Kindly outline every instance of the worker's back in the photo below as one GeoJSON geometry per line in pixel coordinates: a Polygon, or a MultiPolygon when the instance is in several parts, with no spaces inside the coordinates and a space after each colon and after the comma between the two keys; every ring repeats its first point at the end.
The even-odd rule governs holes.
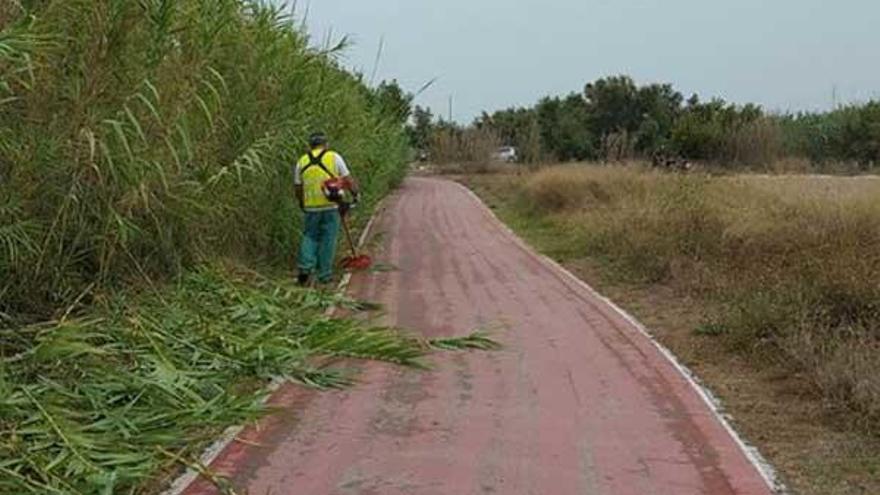
{"type": "Polygon", "coordinates": [[[311,211],[336,208],[336,204],[328,198],[323,189],[324,183],[330,179],[347,176],[347,170],[343,170],[344,162],[339,154],[325,148],[316,148],[302,156],[298,162],[296,174],[297,183],[302,185],[304,197],[303,208],[311,211]]]}

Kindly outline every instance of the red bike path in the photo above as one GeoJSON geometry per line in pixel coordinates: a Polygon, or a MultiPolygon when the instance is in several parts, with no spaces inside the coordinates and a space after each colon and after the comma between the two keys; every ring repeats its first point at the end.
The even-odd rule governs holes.
{"type": "MultiPolygon", "coordinates": [[[[438,353],[429,372],[370,363],[363,366],[359,386],[340,392],[313,392],[294,385],[282,386],[269,401],[279,412],[244,430],[214,461],[210,468],[228,477],[239,492],[251,495],[398,495],[534,494],[539,495],[771,495],[768,479],[694,384],[634,322],[586,286],[522,244],[474,195],[453,181],[411,177],[387,203],[375,226],[376,260],[397,269],[354,276],[349,290],[352,295],[384,304],[385,321],[433,337],[465,335],[478,328],[493,329],[493,337],[505,346],[500,352],[438,353]]],[[[187,495],[219,493],[203,479],[184,490],[187,495]]]]}

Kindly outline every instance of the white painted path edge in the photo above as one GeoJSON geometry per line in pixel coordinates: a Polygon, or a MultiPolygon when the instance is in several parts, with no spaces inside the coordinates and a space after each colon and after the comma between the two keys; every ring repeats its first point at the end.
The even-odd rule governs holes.
{"type": "MultiPolygon", "coordinates": [[[[236,425],[226,429],[220,437],[204,451],[199,460],[201,466],[209,467],[217,458],[239,435],[244,429],[246,425],[236,425]]],[[[193,483],[197,480],[200,475],[198,471],[188,468],[182,475],[175,480],[167,490],[163,491],[161,495],[180,495],[193,483]]],[[[379,202],[358,240],[358,249],[363,247],[371,231],[378,216],[382,211],[385,201],[379,202]]],[[[285,379],[275,378],[265,388],[266,395],[264,403],[285,383],[285,379]]],[[[350,272],[345,272],[336,289],[338,294],[343,294],[350,283],[352,275],[350,272]]],[[[326,309],[325,316],[330,316],[334,313],[335,307],[326,309]]]]}
{"type": "MultiPolygon", "coordinates": [[[[773,467],[761,454],[757,448],[745,442],[731,424],[732,417],[724,412],[722,403],[709,389],[700,382],[698,377],[678,360],[672,352],[658,341],[643,324],[615,303],[600,293],[554,260],[540,253],[536,253],[541,262],[550,268],[586,290],[610,307],[624,318],[657,348],[698,394],[744,454],[754,466],[770,489],[780,495],[788,494],[788,490],[778,477],[773,467]]],[[[209,466],[242,431],[245,426],[239,425],[227,429],[221,437],[204,452],[199,462],[204,466],[209,466]]],[[[461,184],[455,182],[479,203],[484,210],[497,222],[520,247],[529,250],[535,251],[500,219],[473,191],[461,184]]],[[[189,469],[161,495],[181,495],[186,488],[198,478],[199,472],[189,469]]],[[[363,246],[372,229],[375,221],[382,210],[383,203],[379,203],[358,241],[359,248],[363,246]]],[[[351,273],[346,273],[337,288],[340,293],[344,292],[351,280],[351,273]]],[[[270,394],[282,386],[283,380],[274,380],[266,389],[270,394]]],[[[332,307],[327,313],[332,315],[332,307]]]]}
{"type": "Polygon", "coordinates": [[[656,339],[645,326],[634,317],[608,298],[604,296],[553,259],[533,249],[509,227],[470,189],[460,183],[455,182],[480,204],[485,211],[497,222],[520,247],[536,253],[541,262],[550,268],[586,290],[598,299],[605,303],[637,329],[639,333],[649,340],[686,380],[696,392],[756,469],[771,491],[780,495],[788,494],[788,489],[780,479],[772,466],[755,447],[744,441],[731,424],[732,417],[724,411],[722,403],[699,379],[691,370],[681,363],[673,353],[656,339]]]}

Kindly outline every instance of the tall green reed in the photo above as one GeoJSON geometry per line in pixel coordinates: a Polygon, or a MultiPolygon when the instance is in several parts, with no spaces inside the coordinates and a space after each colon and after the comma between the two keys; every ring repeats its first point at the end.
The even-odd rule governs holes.
{"type": "Polygon", "coordinates": [[[298,213],[293,202],[289,166],[304,146],[303,137],[315,128],[327,131],[361,177],[368,200],[381,196],[399,178],[407,150],[400,123],[386,118],[360,77],[344,71],[335,58],[346,42],[325,49],[315,48],[282,7],[267,3],[237,0],[45,0],[20,3],[0,26],[0,289],[0,312],[40,318],[65,309],[75,301],[88,301],[93,288],[174,275],[202,259],[221,256],[256,262],[282,263],[291,260],[298,236],[298,213]]]}

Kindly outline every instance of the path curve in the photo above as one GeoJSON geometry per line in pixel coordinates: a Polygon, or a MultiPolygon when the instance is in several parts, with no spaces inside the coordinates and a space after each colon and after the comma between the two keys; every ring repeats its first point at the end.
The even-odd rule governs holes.
{"type": "MultiPolygon", "coordinates": [[[[634,324],[589,289],[522,245],[476,198],[460,185],[442,179],[410,178],[389,202],[376,227],[382,246],[378,259],[398,270],[354,277],[351,290],[355,295],[384,303],[388,321],[432,337],[461,335],[478,328],[491,328],[506,349],[491,353],[450,353],[437,356],[434,371],[422,372],[375,364],[364,367],[361,385],[345,392],[313,393],[288,385],[277,392],[271,402],[283,410],[258,426],[249,428],[211,466],[230,477],[237,488],[252,495],[363,495],[572,494],[609,495],[768,495],[772,492],[762,475],[690,382],[634,324]]],[[[216,493],[202,481],[185,491],[190,495],[216,493]]]]}

